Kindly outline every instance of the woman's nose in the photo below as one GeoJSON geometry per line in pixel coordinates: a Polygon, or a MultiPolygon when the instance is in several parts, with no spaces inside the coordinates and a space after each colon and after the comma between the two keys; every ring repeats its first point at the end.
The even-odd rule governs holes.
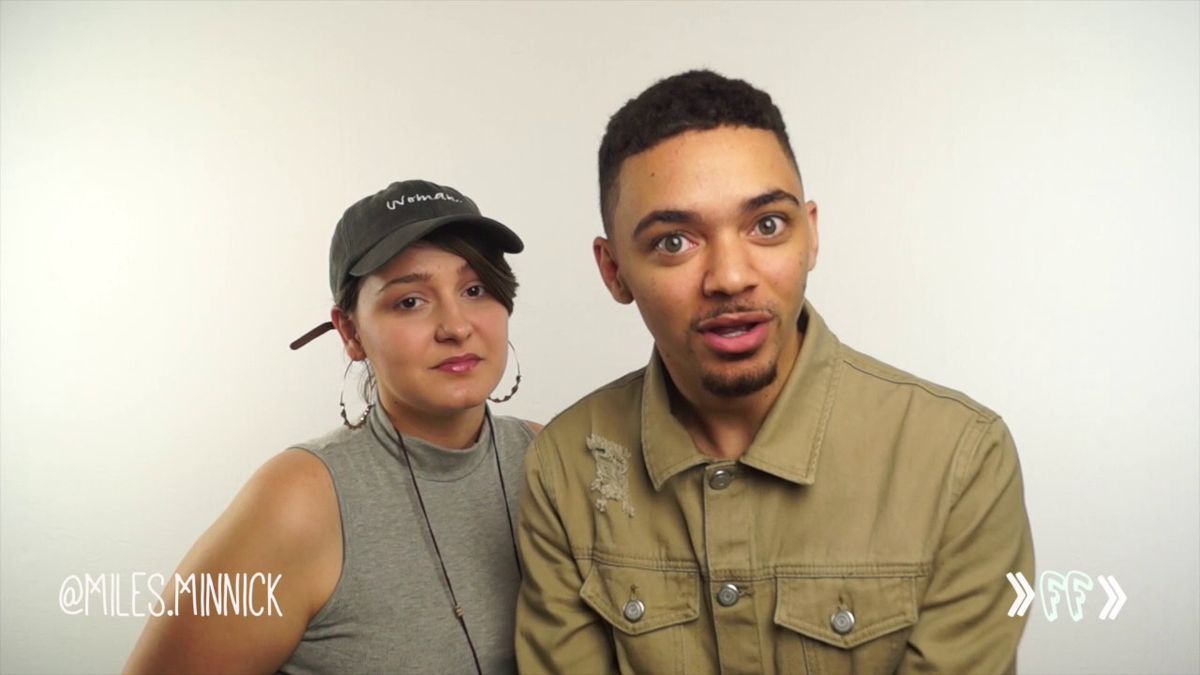
{"type": "Polygon", "coordinates": [[[460,342],[470,337],[472,330],[471,325],[462,311],[454,302],[443,306],[443,310],[440,314],[436,338],[440,341],[449,341],[460,342]]]}

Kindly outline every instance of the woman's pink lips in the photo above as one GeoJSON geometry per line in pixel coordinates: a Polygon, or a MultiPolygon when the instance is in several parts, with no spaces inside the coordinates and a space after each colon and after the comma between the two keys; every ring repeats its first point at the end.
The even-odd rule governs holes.
{"type": "Polygon", "coordinates": [[[482,360],[478,356],[472,354],[468,355],[454,357],[445,360],[434,368],[440,371],[455,374],[460,374],[469,372],[482,360]]]}
{"type": "Polygon", "coordinates": [[[764,321],[736,325],[716,326],[701,330],[701,335],[706,345],[715,352],[728,355],[744,354],[756,350],[764,344],[766,340],[769,322],[764,321]],[[724,335],[718,331],[744,329],[739,335],[724,335]]]}

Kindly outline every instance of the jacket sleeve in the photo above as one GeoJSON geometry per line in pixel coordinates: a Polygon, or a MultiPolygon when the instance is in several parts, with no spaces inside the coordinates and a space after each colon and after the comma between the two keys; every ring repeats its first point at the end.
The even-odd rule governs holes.
{"type": "Polygon", "coordinates": [[[1032,537],[1024,502],[1020,468],[1013,439],[1001,418],[974,422],[983,428],[973,449],[963,447],[953,484],[958,486],[951,498],[952,504],[938,549],[934,554],[932,576],[920,605],[917,624],[911,634],[898,672],[906,675],[920,673],[1016,673],[1016,651],[1027,617],[1007,616],[1015,596],[1006,574],[1021,571],[1030,582],[1035,581],[1032,537]]]}
{"type": "Polygon", "coordinates": [[[520,497],[518,543],[525,571],[517,602],[515,649],[519,672],[525,675],[553,674],[582,675],[616,672],[613,647],[605,624],[580,598],[583,579],[579,568],[571,553],[571,546],[558,509],[553,488],[560,473],[546,468],[558,465],[557,448],[541,446],[547,437],[544,433],[525,456],[525,483],[520,497]]]}

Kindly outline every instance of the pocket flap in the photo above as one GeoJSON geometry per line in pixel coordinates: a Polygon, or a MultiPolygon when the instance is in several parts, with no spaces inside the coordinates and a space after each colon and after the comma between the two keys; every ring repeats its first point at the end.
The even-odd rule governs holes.
{"type": "Polygon", "coordinates": [[[661,628],[698,619],[700,591],[699,575],[693,572],[636,568],[594,562],[580,590],[581,598],[615,628],[629,635],[639,635],[661,628]],[[634,611],[635,621],[628,618],[626,610],[630,602],[640,602],[640,616],[634,611]]]}
{"type": "Polygon", "coordinates": [[[846,578],[778,578],[777,583],[777,602],[774,619],[775,624],[836,647],[852,648],[871,640],[914,624],[917,618],[914,577],[850,577],[846,578]],[[852,615],[852,621],[844,614],[836,621],[835,617],[844,610],[852,615]]]}

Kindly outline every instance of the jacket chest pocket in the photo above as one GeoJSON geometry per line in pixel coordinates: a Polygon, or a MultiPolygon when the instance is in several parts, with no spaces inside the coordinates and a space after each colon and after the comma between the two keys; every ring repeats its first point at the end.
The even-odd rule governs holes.
{"type": "Polygon", "coordinates": [[[699,615],[700,583],[698,572],[646,569],[598,563],[593,564],[580,590],[580,596],[610,627],[621,671],[628,673],[651,673],[662,675],[685,672],[688,654],[694,653],[695,623],[699,615]]]}
{"type": "Polygon", "coordinates": [[[775,659],[777,672],[784,674],[823,675],[875,675],[895,672],[904,653],[907,638],[917,618],[914,577],[854,577],[850,578],[781,578],[777,580],[777,600],[774,619],[779,634],[775,659]]]}

